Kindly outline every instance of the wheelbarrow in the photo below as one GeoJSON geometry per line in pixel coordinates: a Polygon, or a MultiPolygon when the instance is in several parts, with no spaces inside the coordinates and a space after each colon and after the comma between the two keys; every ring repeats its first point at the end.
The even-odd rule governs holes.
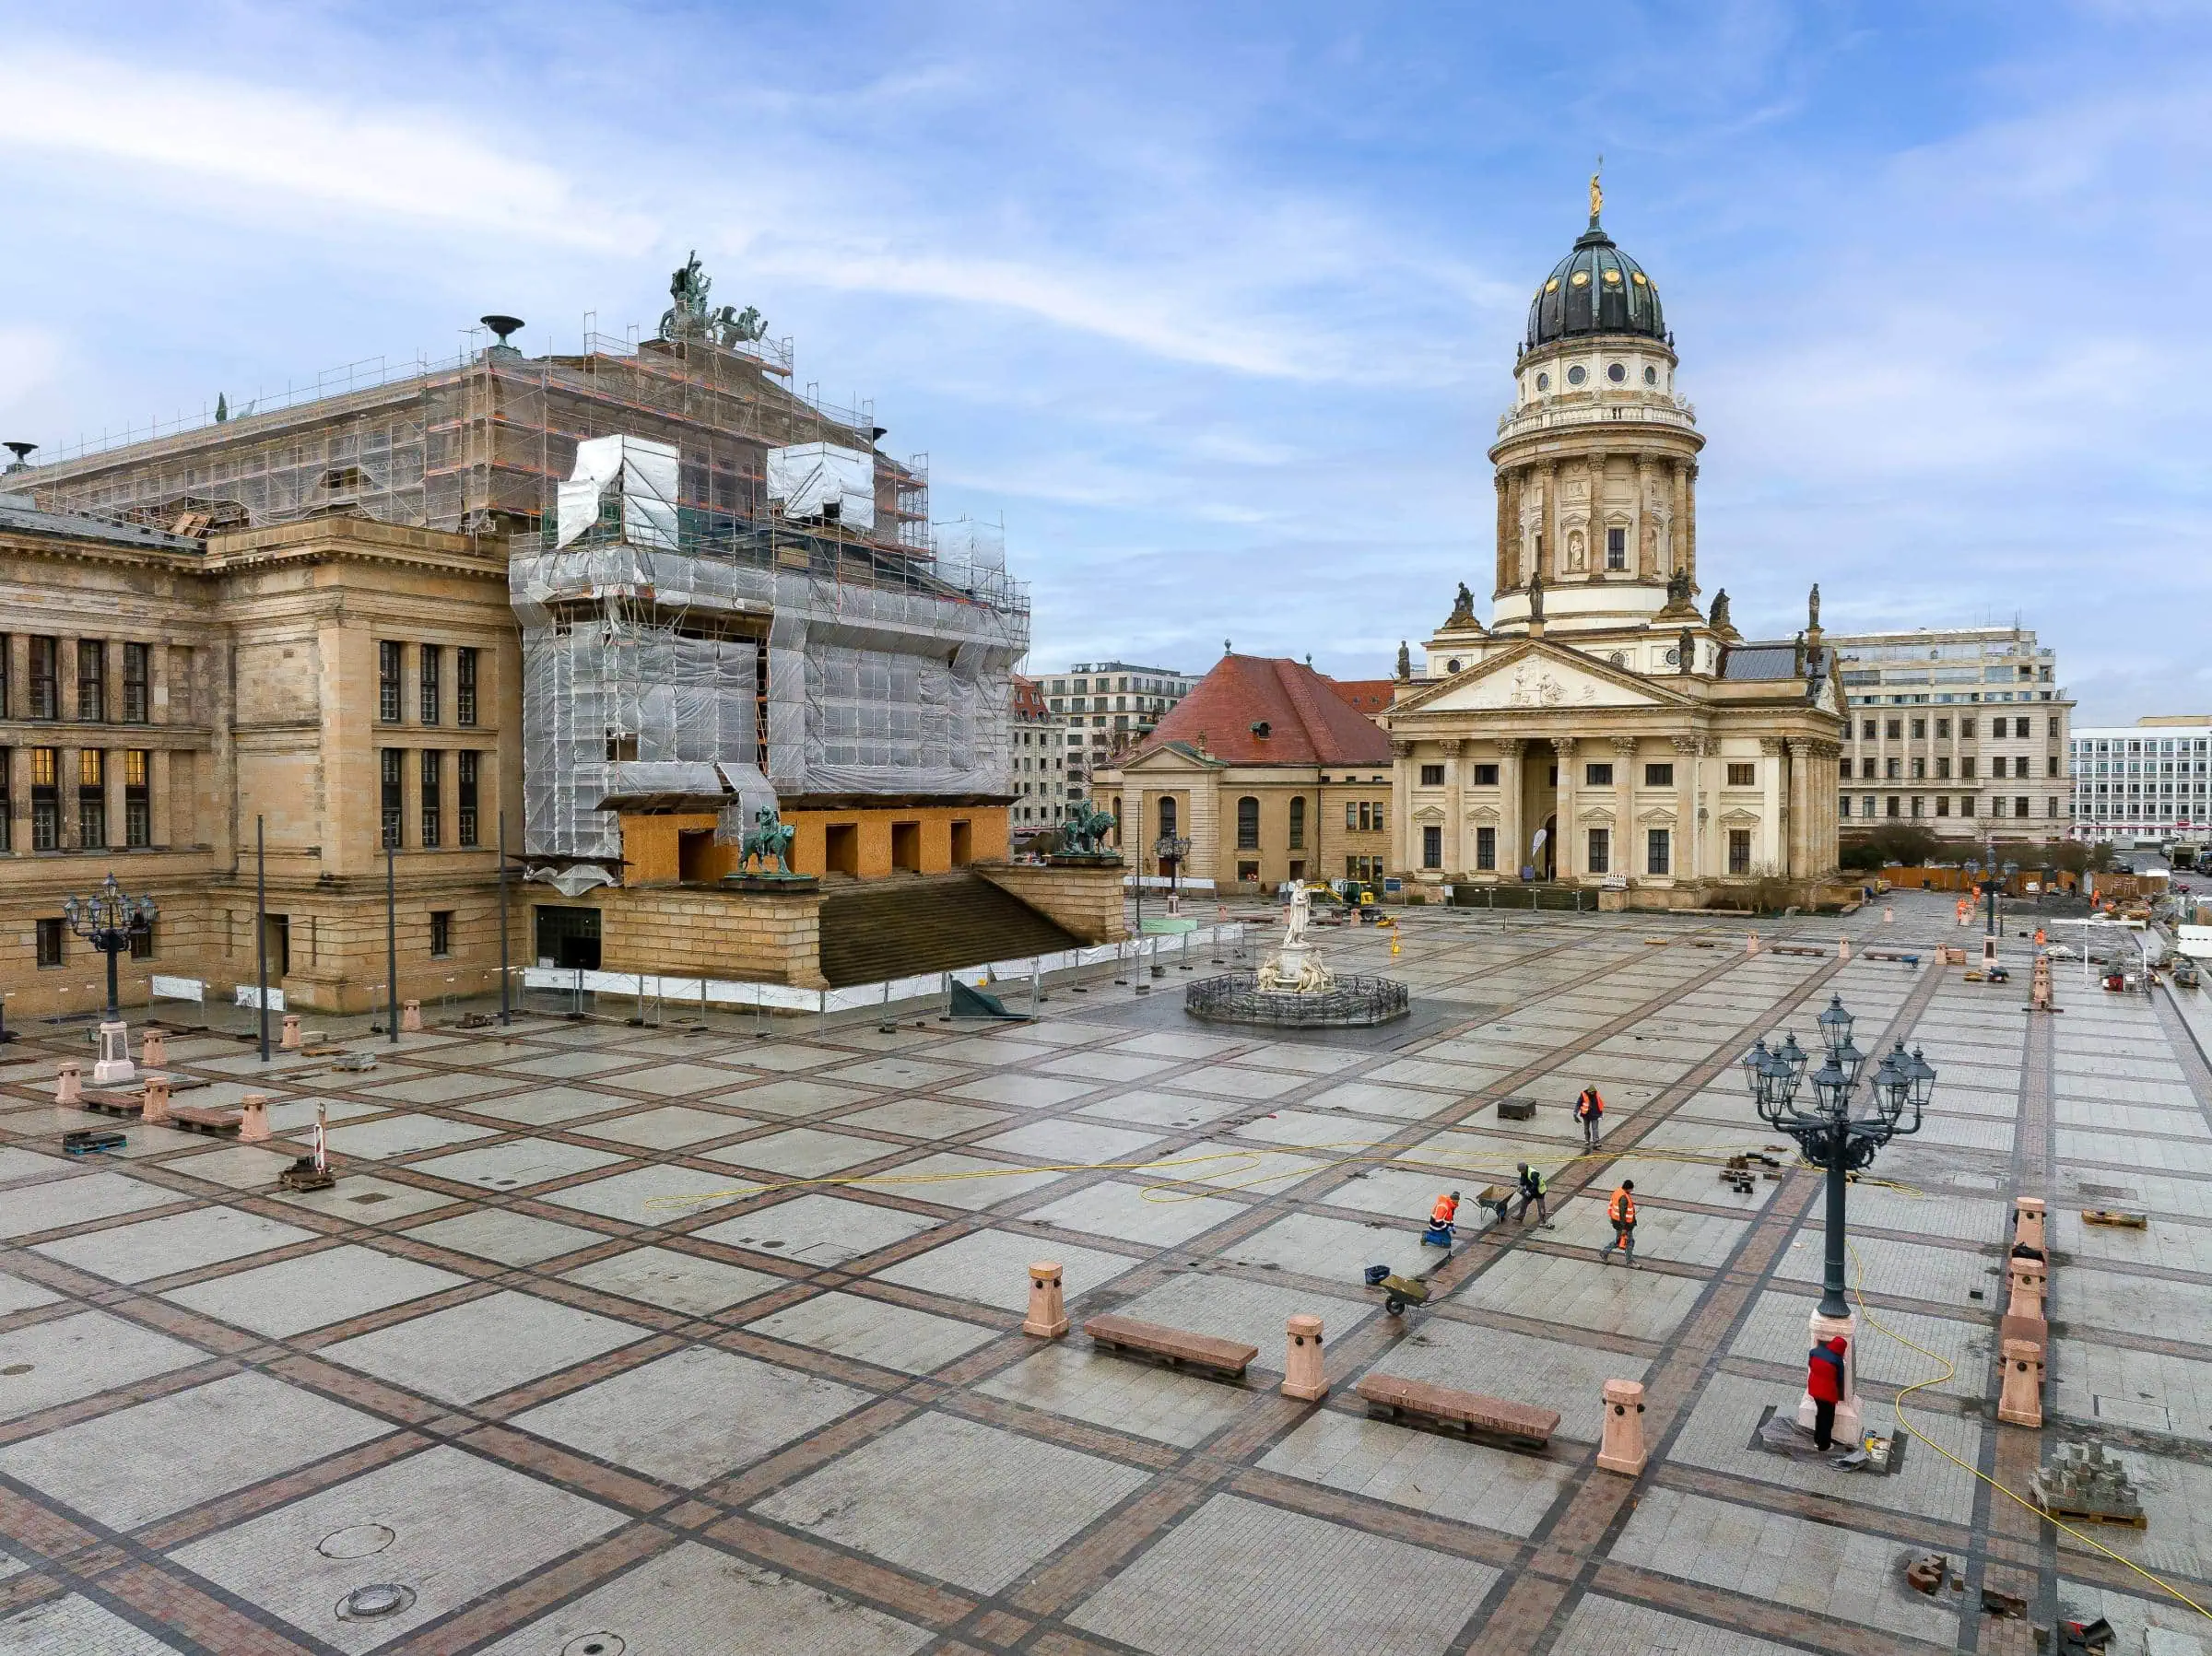
{"type": "Polygon", "coordinates": [[[1393,1274],[1387,1265],[1374,1265],[1366,1268],[1365,1276],[1368,1286],[1381,1287],[1385,1293],[1384,1309],[1389,1315],[1399,1316],[1408,1305],[1426,1305],[1430,1292],[1426,1280],[1393,1274]]]}

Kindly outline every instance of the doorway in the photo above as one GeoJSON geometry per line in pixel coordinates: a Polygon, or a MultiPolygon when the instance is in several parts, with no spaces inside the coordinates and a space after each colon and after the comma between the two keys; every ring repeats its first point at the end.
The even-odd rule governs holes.
{"type": "Polygon", "coordinates": [[[568,969],[597,970],[601,962],[601,910],[595,908],[541,906],[535,907],[535,955],[540,965],[568,969]]]}
{"type": "Polygon", "coordinates": [[[267,957],[271,977],[279,984],[290,973],[288,915],[269,914],[265,916],[266,930],[265,937],[267,957]]]}
{"type": "Polygon", "coordinates": [[[826,872],[857,877],[859,874],[859,842],[857,823],[830,824],[824,829],[826,872]]]}
{"type": "Polygon", "coordinates": [[[894,870],[919,874],[921,867],[921,828],[918,822],[893,822],[890,831],[892,866],[894,870]]]}
{"type": "Polygon", "coordinates": [[[1547,816],[1543,825],[1545,839],[1541,852],[1538,871],[1540,879],[1548,882],[1557,878],[1558,824],[1556,816],[1547,816]]]}
{"type": "Polygon", "coordinates": [[[687,829],[678,831],[678,880],[685,884],[707,883],[712,876],[710,870],[713,843],[713,831],[710,829],[687,829]]]}
{"type": "Polygon", "coordinates": [[[972,829],[971,822],[957,819],[950,826],[950,861],[953,867],[963,867],[973,862],[972,829]]]}

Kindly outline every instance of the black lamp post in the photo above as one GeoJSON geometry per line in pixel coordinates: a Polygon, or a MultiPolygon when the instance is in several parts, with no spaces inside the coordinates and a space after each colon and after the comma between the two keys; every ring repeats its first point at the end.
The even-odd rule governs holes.
{"type": "Polygon", "coordinates": [[[1171,874],[1170,913],[1180,913],[1179,898],[1180,873],[1183,859],[1187,856],[1191,843],[1189,838],[1163,833],[1156,841],[1155,851],[1157,863],[1167,867],[1171,874]]]}
{"type": "Polygon", "coordinates": [[[110,1024],[120,1022],[118,957],[129,950],[134,939],[149,934],[158,910],[150,897],[128,898],[121,890],[112,872],[90,898],[81,899],[72,895],[64,900],[65,915],[73,933],[107,957],[107,1001],[105,1019],[110,1024]]]}
{"type": "Polygon", "coordinates": [[[1896,1136],[1918,1133],[1936,1074],[1918,1051],[1907,1054],[1901,1039],[1880,1061],[1863,1095],[1859,1089],[1865,1057],[1852,1041],[1853,1018],[1837,995],[1819,1018],[1823,1062],[1811,1077],[1816,1102],[1805,1109],[1795,1102],[1809,1060],[1790,1033],[1772,1050],[1762,1037],[1740,1063],[1761,1121],[1793,1137],[1808,1161],[1828,1170],[1823,1290],[1818,1315],[1841,1320],[1851,1315],[1843,1292],[1847,1174],[1869,1166],[1878,1149],[1896,1136]]]}

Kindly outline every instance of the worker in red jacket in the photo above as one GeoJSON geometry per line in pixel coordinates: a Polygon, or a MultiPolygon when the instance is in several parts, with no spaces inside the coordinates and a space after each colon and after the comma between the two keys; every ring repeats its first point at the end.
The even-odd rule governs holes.
{"type": "Polygon", "coordinates": [[[1575,1119],[1582,1124],[1586,1147],[1594,1151],[1599,1145],[1601,1119],[1605,1109],[1604,1101],[1594,1082],[1585,1086],[1578,1097],[1574,1109],[1575,1119]]]}
{"type": "Polygon", "coordinates": [[[1844,1394],[1845,1357],[1848,1343],[1839,1334],[1811,1348],[1808,1358],[1807,1391],[1815,1402],[1816,1415],[1815,1433],[1816,1447],[1822,1451],[1830,1450],[1837,1407],[1844,1394]]]}

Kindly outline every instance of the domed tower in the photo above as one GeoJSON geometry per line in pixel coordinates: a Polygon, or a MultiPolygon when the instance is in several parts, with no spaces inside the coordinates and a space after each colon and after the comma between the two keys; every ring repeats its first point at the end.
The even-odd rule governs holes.
{"type": "Polygon", "coordinates": [[[1532,616],[1532,584],[1541,578],[1540,615],[1549,633],[1634,629],[1663,618],[1667,625],[1693,618],[1696,584],[1695,481],[1701,438],[1690,405],[1674,390],[1677,362],[1656,284],[1600,225],[1601,192],[1593,177],[1589,226],[1535,293],[1515,368],[1516,396],[1490,452],[1498,496],[1493,630],[1524,631],[1532,616]]]}

